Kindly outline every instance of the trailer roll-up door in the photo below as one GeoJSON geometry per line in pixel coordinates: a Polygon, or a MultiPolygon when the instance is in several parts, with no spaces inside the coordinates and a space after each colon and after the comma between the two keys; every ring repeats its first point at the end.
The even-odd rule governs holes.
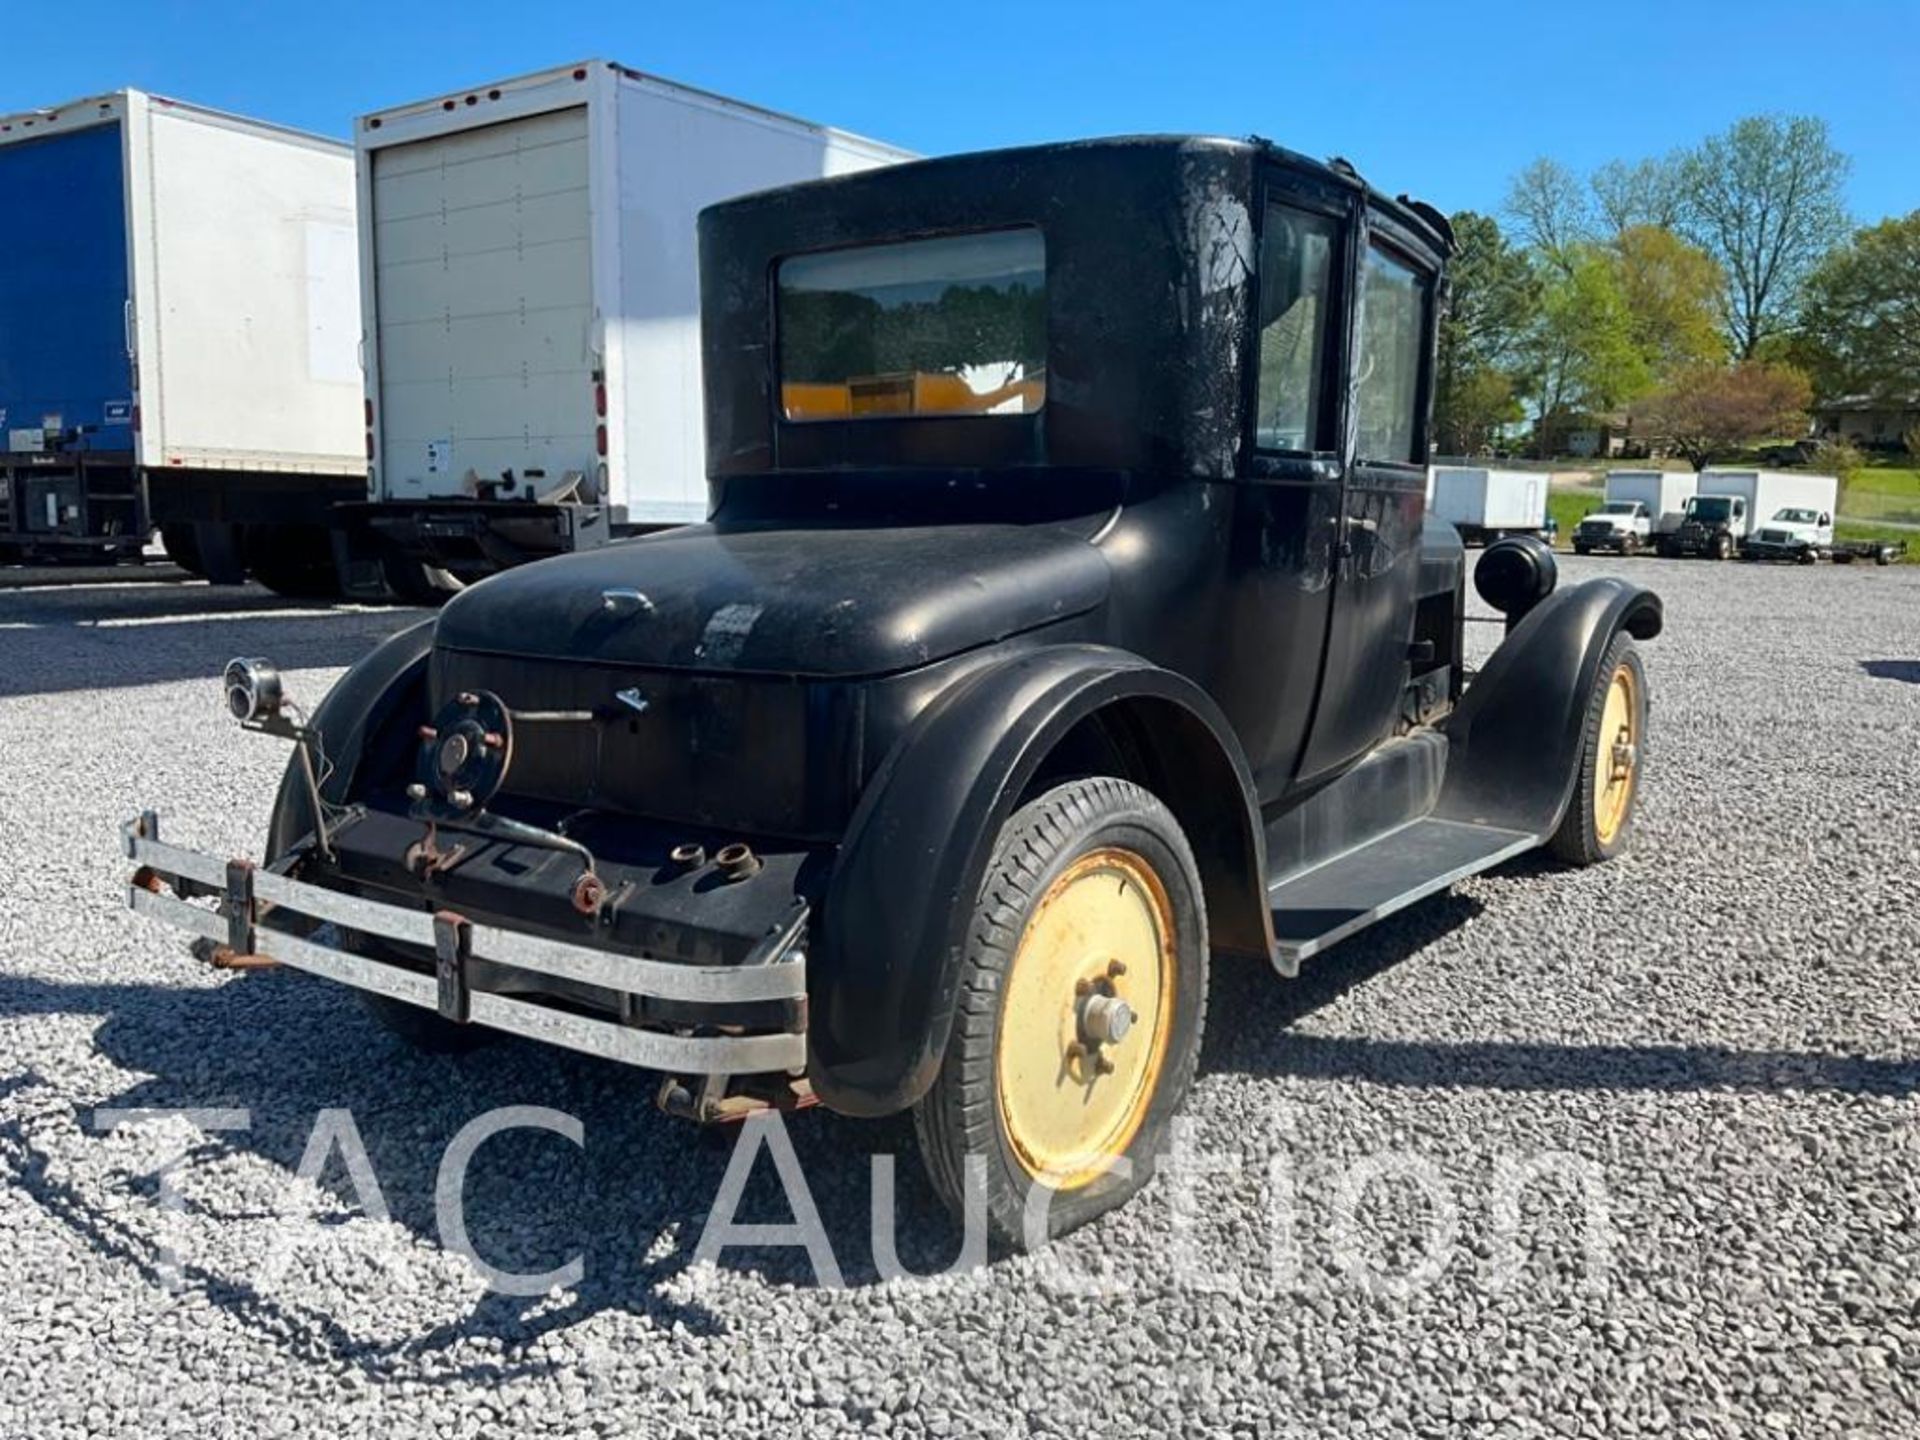
{"type": "Polygon", "coordinates": [[[371,155],[378,355],[380,456],[388,495],[448,496],[474,494],[471,482],[513,482],[501,498],[554,495],[574,479],[595,474],[596,448],[587,109],[575,106],[380,149],[371,155]]]}

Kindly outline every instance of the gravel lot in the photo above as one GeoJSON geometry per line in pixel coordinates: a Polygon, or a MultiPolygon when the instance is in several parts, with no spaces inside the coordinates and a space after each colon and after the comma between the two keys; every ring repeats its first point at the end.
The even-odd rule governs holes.
{"type": "MultiPolygon", "coordinates": [[[[342,993],[292,974],[222,978],[191,963],[178,937],[123,912],[115,826],[144,804],[165,815],[170,839],[232,851],[256,848],[285,750],[222,721],[212,674],[233,653],[272,654],[307,699],[410,612],[295,609],[255,591],[116,584],[0,595],[0,1434],[825,1434],[1912,1435],[1920,1432],[1920,1035],[1914,990],[1920,941],[1920,571],[1564,561],[1569,576],[1631,572],[1667,597],[1669,634],[1648,646],[1655,746],[1633,855],[1577,875],[1527,860],[1478,879],[1334,950],[1291,986],[1252,972],[1217,973],[1213,1031],[1190,1110],[1202,1148],[1245,1152],[1243,1169],[1200,1184],[1197,1274],[1176,1275],[1168,1186],[1038,1257],[929,1280],[878,1282],[868,1232],[868,1152],[900,1151],[901,1258],[920,1271],[945,1265],[960,1241],[916,1171],[909,1128],[801,1115],[789,1127],[848,1285],[820,1289],[801,1251],[729,1251],[718,1267],[690,1261],[728,1149],[654,1113],[646,1077],[517,1042],[457,1060],[403,1052],[342,993]],[[534,1130],[492,1139],[472,1164],[466,1211],[475,1247],[495,1265],[537,1272],[582,1257],[581,1282],[539,1299],[491,1295],[441,1242],[432,1201],[440,1155],[462,1124],[501,1104],[553,1105],[581,1119],[586,1147],[534,1130]],[[336,1155],[316,1188],[294,1179],[321,1111],[351,1110],[379,1188],[370,1198],[336,1155]],[[100,1133],[100,1107],[244,1108],[250,1128],[215,1132],[176,1121],[100,1133]],[[1405,1278],[1451,1219],[1459,1240],[1429,1283],[1370,1285],[1356,1267],[1405,1278]],[[1513,1209],[1501,1204],[1503,1166],[1557,1164],[1513,1209]],[[185,1212],[168,1220],[151,1169],[172,1146],[185,1212]],[[1377,1155],[1397,1157],[1350,1214],[1336,1202],[1377,1155]],[[1294,1251],[1269,1254],[1274,1196],[1291,1196],[1294,1251]],[[1059,1267],[1110,1268],[1107,1294],[1070,1284],[1059,1267]]],[[[748,1205],[753,1219],[786,1218],[764,1159],[748,1205]]]]}

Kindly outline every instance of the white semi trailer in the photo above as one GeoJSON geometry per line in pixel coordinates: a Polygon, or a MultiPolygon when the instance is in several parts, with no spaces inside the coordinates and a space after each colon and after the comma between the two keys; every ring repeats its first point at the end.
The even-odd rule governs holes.
{"type": "Polygon", "coordinates": [[[366,501],[336,510],[344,578],[356,594],[389,587],[418,600],[528,559],[603,543],[625,533],[700,520],[707,514],[695,217],[705,206],[743,193],[913,159],[907,151],[594,60],[484,85],[363,116],[356,122],[369,481],[366,501]]]}
{"type": "Polygon", "coordinates": [[[1483,543],[1511,534],[1539,534],[1546,528],[1546,498],[1549,476],[1536,472],[1473,467],[1439,466],[1431,468],[1429,512],[1455,526],[1466,544],[1483,543]]]}
{"type": "Polygon", "coordinates": [[[365,459],[359,421],[358,290],[352,149],[331,140],[129,89],[0,118],[0,185],[16,215],[0,250],[0,559],[136,558],[157,526],[177,559],[220,580],[238,581],[246,570],[287,593],[324,593],[334,586],[329,507],[365,493],[365,459]]]}

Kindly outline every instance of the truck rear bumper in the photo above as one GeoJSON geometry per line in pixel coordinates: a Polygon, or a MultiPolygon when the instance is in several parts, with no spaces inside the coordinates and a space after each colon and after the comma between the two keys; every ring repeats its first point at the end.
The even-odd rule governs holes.
{"type": "Polygon", "coordinates": [[[449,498],[442,500],[363,502],[335,505],[332,516],[342,553],[338,554],[350,594],[381,588],[380,566],[384,560],[396,559],[445,570],[468,580],[542,558],[605,544],[614,534],[609,510],[606,506],[449,498]]]}
{"type": "Polygon", "coordinates": [[[801,1074],[807,1065],[805,909],[741,964],[688,964],[562,941],[473,920],[454,912],[406,908],[300,880],[244,861],[223,859],[164,843],[149,813],[123,826],[123,854],[136,867],[127,892],[129,908],[199,936],[217,966],[242,969],[282,965],[429,1011],[454,1024],[475,1024],[641,1067],[682,1075],[801,1074]],[[613,997],[621,1011],[646,1000],[668,1002],[692,1022],[651,1029],[550,996],[520,998],[505,991],[539,991],[543,984],[613,997]],[[732,1021],[743,1005],[763,1013],[770,1006],[785,1017],[781,1026],[757,1034],[732,1021]],[[361,952],[365,941],[377,948],[406,947],[424,957],[418,966],[361,952]],[[215,908],[193,903],[194,898],[214,898],[215,908]]]}

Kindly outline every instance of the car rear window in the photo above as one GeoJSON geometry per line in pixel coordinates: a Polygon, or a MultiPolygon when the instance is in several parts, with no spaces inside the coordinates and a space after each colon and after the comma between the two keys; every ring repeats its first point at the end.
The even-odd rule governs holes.
{"type": "Polygon", "coordinates": [[[788,421],[939,416],[1021,415],[1036,412],[1045,404],[1046,309],[1045,244],[1039,229],[1025,227],[815,253],[786,259],[778,266],[776,318],[782,412],[788,421]]]}

